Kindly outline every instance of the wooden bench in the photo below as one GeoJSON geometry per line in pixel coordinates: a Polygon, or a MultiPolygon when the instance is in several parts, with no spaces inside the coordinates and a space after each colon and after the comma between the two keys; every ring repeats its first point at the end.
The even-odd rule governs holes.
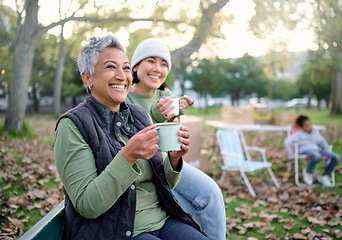
{"type": "Polygon", "coordinates": [[[64,200],[61,202],[54,208],[45,216],[20,237],[19,240],[47,240],[45,239],[54,240],[61,240],[62,238],[64,226],[64,200]]]}

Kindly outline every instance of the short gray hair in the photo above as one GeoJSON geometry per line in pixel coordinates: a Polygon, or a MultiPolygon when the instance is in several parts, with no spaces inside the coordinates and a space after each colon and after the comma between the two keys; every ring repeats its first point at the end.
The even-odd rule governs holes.
{"type": "Polygon", "coordinates": [[[90,38],[90,42],[83,47],[78,57],[77,62],[79,71],[82,76],[82,73],[89,74],[92,76],[94,75],[94,69],[96,64],[97,64],[99,53],[100,52],[107,48],[116,48],[126,53],[124,48],[115,36],[111,35],[105,35],[107,36],[99,37],[94,37],[94,36],[90,38]]]}

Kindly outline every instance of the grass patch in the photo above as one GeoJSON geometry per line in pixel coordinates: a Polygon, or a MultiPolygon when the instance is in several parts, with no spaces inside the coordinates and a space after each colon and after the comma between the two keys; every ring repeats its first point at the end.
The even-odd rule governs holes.
{"type": "Polygon", "coordinates": [[[330,110],[326,109],[322,110],[314,108],[309,109],[305,108],[296,108],[292,109],[284,108],[275,108],[277,109],[273,109],[273,114],[278,115],[279,115],[285,112],[292,111],[296,113],[298,115],[302,114],[303,115],[307,115],[311,120],[314,124],[322,125],[331,124],[342,124],[342,115],[337,115],[331,114],[330,110]]]}
{"type": "Polygon", "coordinates": [[[186,115],[192,115],[201,117],[205,120],[220,120],[221,116],[221,108],[208,108],[207,110],[198,108],[191,108],[187,111],[186,115]]]}
{"type": "MultiPolygon", "coordinates": [[[[298,115],[302,114],[307,116],[311,119],[314,124],[322,125],[331,124],[335,124],[342,125],[342,115],[337,115],[331,114],[331,113],[329,109],[325,109],[321,110],[314,108],[309,109],[305,108],[295,108],[291,109],[287,108],[276,108],[272,109],[272,114],[275,115],[279,115],[285,112],[293,111],[294,112],[298,115]]],[[[198,116],[202,117],[205,120],[220,120],[221,118],[221,114],[222,108],[208,108],[208,110],[195,108],[192,108],[188,110],[187,115],[191,115],[198,116]]]]}
{"type": "Polygon", "coordinates": [[[48,180],[48,181],[44,183],[44,188],[48,189],[53,188],[59,187],[60,185],[60,183],[55,181],[51,179],[48,180]]]}
{"type": "MultiPolygon", "coordinates": [[[[301,234],[308,229],[317,233],[322,234],[326,237],[331,237],[328,239],[337,239],[329,230],[328,226],[313,225],[304,217],[297,216],[295,213],[291,213],[289,209],[285,207],[278,211],[270,211],[268,207],[262,205],[263,203],[259,201],[250,201],[236,198],[226,204],[226,208],[228,236],[227,239],[246,239],[250,238],[263,239],[303,239],[301,238],[290,237],[296,234],[301,234]]],[[[341,226],[337,226],[334,230],[341,230],[341,226]]],[[[225,195],[225,199],[230,196],[225,195]]]]}
{"type": "MultiPolygon", "coordinates": [[[[30,216],[27,222],[24,226],[24,232],[28,231],[31,227],[32,226],[36,223],[43,217],[41,213],[41,210],[37,208],[34,208],[30,210],[25,209],[22,211],[25,216],[30,216]]],[[[41,201],[36,201],[36,203],[40,202],[41,201]]]]}
{"type": "Polygon", "coordinates": [[[5,124],[4,122],[0,127],[0,135],[4,135],[7,134],[13,138],[32,138],[34,134],[33,135],[33,130],[28,124],[26,119],[24,119],[23,124],[23,129],[21,130],[10,129],[6,129],[5,124]]]}

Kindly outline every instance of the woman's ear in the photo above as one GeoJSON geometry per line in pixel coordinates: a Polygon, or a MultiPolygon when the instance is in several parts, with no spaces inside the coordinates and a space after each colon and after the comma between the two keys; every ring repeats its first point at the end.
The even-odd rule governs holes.
{"type": "Polygon", "coordinates": [[[90,74],[87,74],[83,72],[82,74],[82,78],[84,85],[91,89],[92,85],[91,78],[90,74]]]}

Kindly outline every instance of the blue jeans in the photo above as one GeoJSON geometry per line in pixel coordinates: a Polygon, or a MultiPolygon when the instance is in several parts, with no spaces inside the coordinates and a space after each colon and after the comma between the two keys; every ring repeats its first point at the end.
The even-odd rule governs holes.
{"type": "Polygon", "coordinates": [[[192,166],[184,161],[181,181],[173,191],[173,193],[181,206],[197,220],[202,228],[208,235],[208,239],[213,240],[226,240],[226,215],[224,202],[222,192],[221,190],[214,180],[202,171],[192,166]]]}
{"type": "Polygon", "coordinates": [[[310,156],[308,166],[306,171],[309,173],[313,173],[314,170],[321,159],[322,156],[328,156],[330,159],[330,161],[328,165],[326,166],[325,171],[326,174],[331,175],[341,158],[340,155],[334,152],[323,151],[315,150],[307,150],[305,151],[304,151],[300,154],[308,155],[310,156]]]}
{"type": "Polygon", "coordinates": [[[204,236],[204,235],[194,228],[189,225],[171,217],[169,217],[166,221],[164,225],[161,229],[155,231],[142,233],[134,237],[133,240],[160,240],[158,239],[167,240],[207,240],[208,238],[204,236]]]}

